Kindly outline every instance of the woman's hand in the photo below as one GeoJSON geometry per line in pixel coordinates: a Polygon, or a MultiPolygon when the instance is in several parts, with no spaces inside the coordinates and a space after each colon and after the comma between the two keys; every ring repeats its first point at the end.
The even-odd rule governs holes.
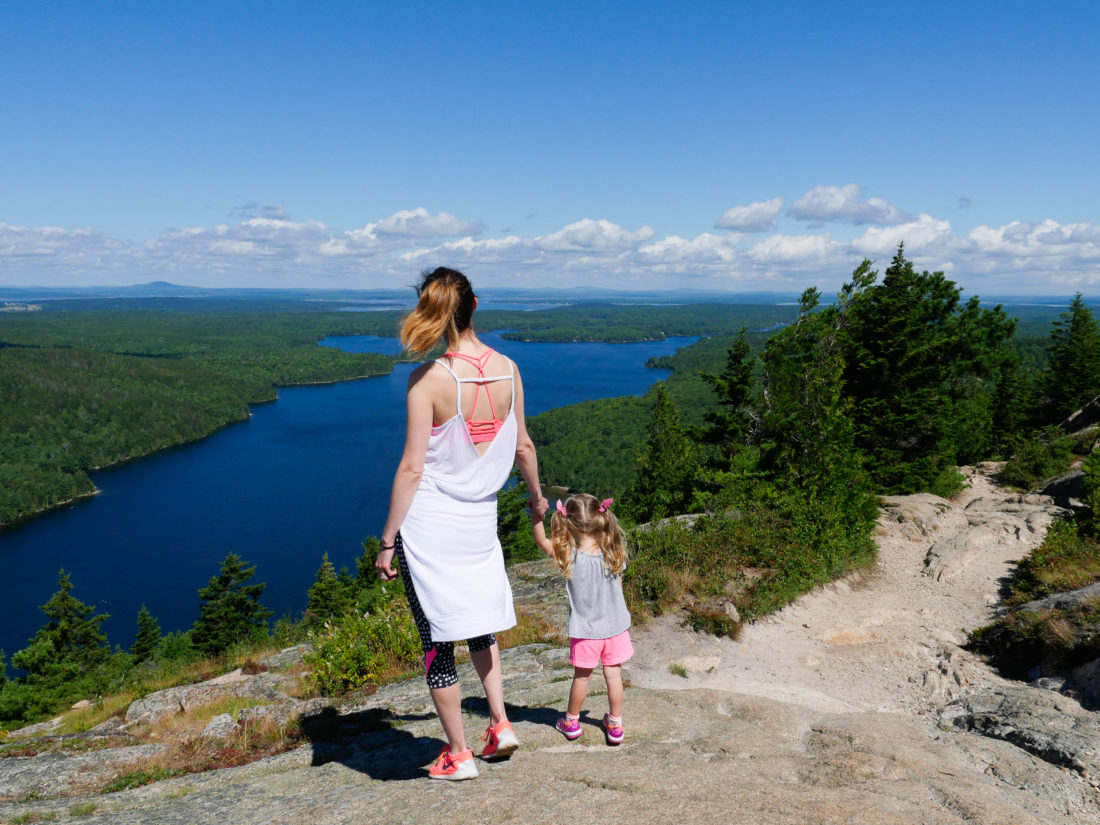
{"type": "Polygon", "coordinates": [[[540,522],[544,519],[549,508],[548,500],[541,494],[537,496],[531,496],[528,500],[528,506],[532,519],[540,522]]]}
{"type": "Polygon", "coordinates": [[[392,564],[395,551],[395,547],[391,546],[387,549],[382,549],[378,554],[374,565],[382,581],[391,581],[397,578],[397,572],[392,564]]]}

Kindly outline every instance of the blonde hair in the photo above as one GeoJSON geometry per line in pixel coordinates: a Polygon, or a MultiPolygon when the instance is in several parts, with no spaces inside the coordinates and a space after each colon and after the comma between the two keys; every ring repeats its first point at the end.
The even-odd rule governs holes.
{"type": "Polygon", "coordinates": [[[400,332],[400,340],[407,351],[418,355],[431,351],[444,336],[450,349],[457,346],[462,332],[470,327],[475,299],[471,284],[462,272],[444,267],[439,267],[432,271],[425,270],[419,285],[415,287],[419,298],[417,306],[403,321],[400,332]]]}
{"type": "Polygon", "coordinates": [[[566,511],[564,515],[556,508],[551,514],[551,541],[555,561],[566,578],[570,578],[574,552],[581,536],[589,536],[602,548],[604,568],[612,575],[620,575],[625,568],[627,553],[622,530],[615,515],[607,508],[601,509],[601,502],[590,494],[575,494],[561,503],[566,511]]]}

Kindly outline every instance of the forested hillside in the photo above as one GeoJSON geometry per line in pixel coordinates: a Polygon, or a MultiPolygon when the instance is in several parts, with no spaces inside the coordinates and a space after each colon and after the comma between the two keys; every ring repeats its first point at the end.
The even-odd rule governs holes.
{"type": "MultiPolygon", "coordinates": [[[[226,424],[247,417],[249,404],[274,399],[276,386],[353,378],[390,371],[393,358],[374,354],[354,354],[316,345],[325,334],[345,334],[361,330],[357,317],[339,313],[283,313],[228,311],[205,313],[133,309],[145,302],[126,302],[131,309],[88,310],[89,302],[76,302],[79,312],[61,308],[0,318],[0,512],[0,525],[95,490],[85,471],[143,455],[204,436],[226,424]]],[[[370,319],[375,324],[391,324],[393,319],[370,319]]]]}

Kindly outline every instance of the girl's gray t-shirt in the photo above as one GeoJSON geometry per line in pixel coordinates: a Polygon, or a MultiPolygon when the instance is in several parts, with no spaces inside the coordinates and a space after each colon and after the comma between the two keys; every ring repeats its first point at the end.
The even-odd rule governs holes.
{"type": "Polygon", "coordinates": [[[612,575],[605,569],[602,555],[575,552],[571,577],[567,582],[567,590],[570,607],[570,615],[568,633],[571,638],[594,639],[608,639],[630,628],[631,620],[622,592],[621,575],[612,575]]]}

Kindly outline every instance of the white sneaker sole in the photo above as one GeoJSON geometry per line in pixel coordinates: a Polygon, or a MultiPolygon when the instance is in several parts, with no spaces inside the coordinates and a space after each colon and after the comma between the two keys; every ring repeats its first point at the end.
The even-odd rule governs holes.
{"type": "Polygon", "coordinates": [[[479,774],[473,759],[468,759],[460,765],[455,772],[448,774],[433,774],[429,773],[429,778],[437,780],[457,781],[478,778],[479,774]]]}
{"type": "Polygon", "coordinates": [[[483,759],[490,761],[500,760],[510,757],[519,747],[519,742],[515,735],[510,731],[506,730],[498,736],[498,741],[497,750],[491,755],[487,756],[483,755],[483,759]]]}

